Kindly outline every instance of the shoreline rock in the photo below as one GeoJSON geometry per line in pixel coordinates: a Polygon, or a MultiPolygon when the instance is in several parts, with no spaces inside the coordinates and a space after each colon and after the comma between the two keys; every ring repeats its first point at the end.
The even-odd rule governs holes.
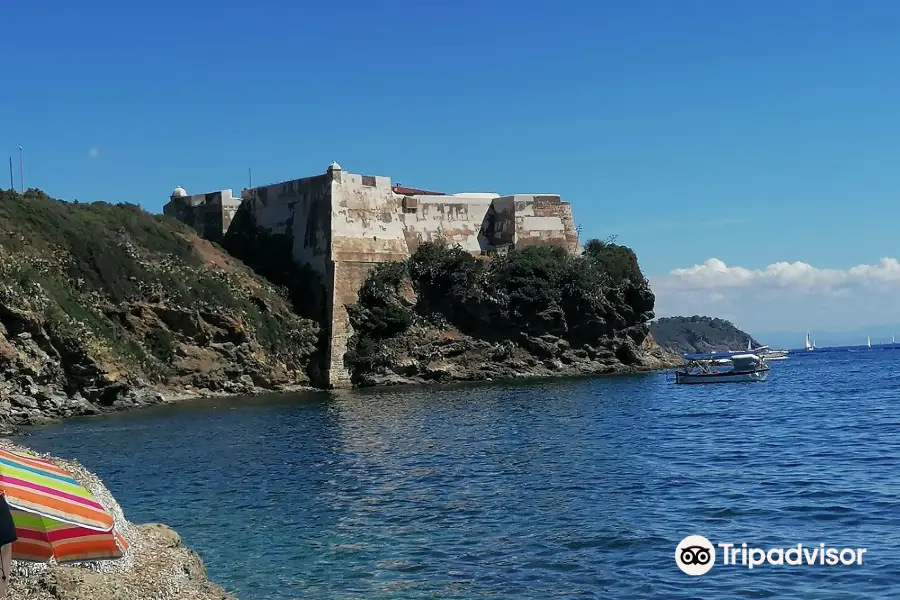
{"type": "Polygon", "coordinates": [[[9,436],[19,434],[21,427],[52,424],[74,417],[94,416],[144,408],[166,404],[172,404],[205,398],[245,396],[254,396],[271,393],[285,393],[317,390],[306,385],[282,385],[272,390],[255,386],[243,388],[240,393],[217,391],[206,389],[175,390],[170,388],[150,387],[135,388],[123,387],[115,400],[107,406],[89,401],[79,392],[72,396],[57,392],[40,392],[34,396],[4,393],[4,389],[0,385],[0,435],[9,436]]]}
{"type": "Polygon", "coordinates": [[[550,336],[531,339],[526,344],[494,343],[466,336],[452,329],[442,331],[431,327],[417,327],[405,335],[385,341],[378,368],[357,373],[355,384],[359,387],[371,387],[489,381],[542,380],[580,377],[625,375],[667,370],[683,365],[684,359],[659,347],[649,335],[640,345],[628,340],[614,340],[606,346],[572,348],[563,340],[550,336]]]}
{"type": "MultiPolygon", "coordinates": [[[[639,352],[637,364],[625,364],[616,358],[602,355],[597,359],[587,354],[582,358],[576,353],[542,359],[520,349],[513,349],[508,361],[480,360],[468,352],[474,348],[493,353],[506,351],[498,345],[472,339],[469,344],[456,344],[428,361],[393,354],[395,363],[376,371],[363,374],[355,384],[355,388],[391,387],[406,385],[437,385],[461,382],[503,382],[625,375],[669,370],[682,365],[684,359],[661,349],[639,352]]],[[[204,389],[179,390],[163,387],[122,388],[112,404],[103,405],[89,401],[79,392],[70,397],[63,393],[42,391],[32,396],[19,393],[8,393],[0,384],[0,437],[21,434],[21,428],[56,423],[72,417],[95,416],[207,398],[246,396],[281,393],[326,391],[306,384],[285,385],[276,388],[244,387],[239,393],[204,389]]]]}
{"type": "Polygon", "coordinates": [[[64,565],[13,561],[8,598],[21,600],[238,600],[209,579],[200,555],[185,546],[177,532],[160,523],[138,525],[128,521],[119,505],[97,475],[93,474],[76,461],[64,459],[33,451],[5,439],[0,439],[0,447],[17,452],[27,452],[51,459],[69,472],[96,497],[113,516],[118,530],[130,544],[125,557],[114,561],[101,561],[64,565]]]}

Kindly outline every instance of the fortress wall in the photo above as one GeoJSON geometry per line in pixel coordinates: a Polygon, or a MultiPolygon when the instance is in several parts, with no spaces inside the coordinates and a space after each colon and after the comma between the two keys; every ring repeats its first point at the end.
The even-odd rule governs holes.
{"type": "Polygon", "coordinates": [[[330,280],[332,287],[330,312],[331,316],[331,336],[328,363],[328,382],[333,387],[348,387],[351,379],[343,361],[347,348],[347,342],[352,333],[346,306],[358,302],[358,292],[373,267],[380,262],[404,260],[410,256],[403,224],[401,198],[392,192],[390,178],[354,174],[336,170],[331,176],[331,267],[330,280]]]}
{"type": "Polygon", "coordinates": [[[516,209],[515,196],[504,196],[494,200],[491,211],[490,220],[490,230],[488,233],[491,243],[496,246],[505,246],[515,243],[516,233],[516,209]]]}
{"type": "Polygon", "coordinates": [[[270,233],[288,236],[291,244],[291,257],[297,264],[309,266],[323,277],[327,301],[326,312],[330,319],[330,347],[326,358],[327,382],[331,387],[349,387],[350,381],[343,360],[352,331],[346,308],[358,300],[358,292],[373,267],[380,262],[404,260],[424,242],[442,239],[451,244],[458,244],[473,255],[480,255],[493,246],[559,245],[577,253],[578,241],[570,205],[554,195],[521,195],[498,197],[479,195],[438,196],[432,195],[401,196],[392,191],[390,178],[347,173],[334,164],[325,174],[244,190],[239,201],[229,190],[173,199],[163,208],[165,213],[195,228],[201,236],[216,238],[228,229],[239,207],[252,213],[258,226],[270,233]]]}
{"type": "Polygon", "coordinates": [[[300,265],[308,265],[327,280],[328,271],[331,214],[330,205],[331,184],[329,175],[314,176],[266,186],[244,190],[241,195],[249,205],[258,225],[271,233],[286,235],[291,238],[293,260],[300,265]]]}
{"type": "Polygon", "coordinates": [[[404,232],[404,223],[401,217],[402,210],[401,198],[392,192],[390,177],[370,177],[341,171],[335,174],[336,179],[332,183],[331,231],[332,235],[331,257],[335,262],[342,261],[381,262],[389,260],[402,260],[409,255],[404,232]]]}
{"type": "Polygon", "coordinates": [[[189,196],[188,198],[178,199],[173,198],[163,206],[163,214],[173,218],[193,228],[195,222],[194,213],[190,204],[191,200],[189,196]]]}
{"type": "Polygon", "coordinates": [[[230,225],[242,202],[242,198],[234,196],[231,189],[221,191],[220,200],[222,213],[221,217],[222,221],[222,232],[223,234],[227,232],[230,225]]]}
{"type": "Polygon", "coordinates": [[[574,254],[578,251],[578,240],[569,203],[563,202],[558,195],[515,195],[516,213],[515,217],[516,227],[516,247],[521,248],[534,245],[554,245],[562,247],[574,254]]]}
{"type": "Polygon", "coordinates": [[[409,210],[403,212],[402,217],[405,224],[407,245],[412,254],[421,243],[442,239],[452,245],[458,244],[465,250],[473,254],[479,255],[489,247],[489,240],[484,234],[484,230],[489,224],[488,219],[492,198],[473,196],[441,196],[421,195],[411,197],[416,200],[418,205],[415,211],[409,210]]]}
{"type": "Polygon", "coordinates": [[[163,213],[173,217],[194,228],[201,237],[216,239],[225,233],[232,219],[240,204],[240,199],[234,198],[230,189],[202,194],[196,194],[180,198],[172,198],[163,208],[163,213]]]}
{"type": "Polygon", "coordinates": [[[557,209],[559,216],[563,223],[564,227],[566,242],[566,248],[571,254],[576,255],[581,253],[581,247],[577,227],[574,221],[571,204],[567,202],[561,202],[557,209]]]}

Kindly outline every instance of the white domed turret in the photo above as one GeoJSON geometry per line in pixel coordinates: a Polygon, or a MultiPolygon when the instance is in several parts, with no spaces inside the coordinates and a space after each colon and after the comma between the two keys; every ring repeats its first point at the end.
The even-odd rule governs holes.
{"type": "Polygon", "coordinates": [[[173,198],[184,198],[188,196],[188,195],[185,189],[180,186],[177,186],[170,196],[173,198]]]}
{"type": "Polygon", "coordinates": [[[333,161],[329,166],[327,170],[328,172],[337,171],[341,171],[342,167],[335,161],[333,161]]]}

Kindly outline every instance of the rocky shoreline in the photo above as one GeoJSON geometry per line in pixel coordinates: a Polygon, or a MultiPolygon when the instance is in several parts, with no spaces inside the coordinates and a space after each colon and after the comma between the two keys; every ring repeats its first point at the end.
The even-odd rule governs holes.
{"type": "Polygon", "coordinates": [[[219,397],[250,396],[272,393],[283,393],[316,390],[306,385],[284,385],[275,390],[256,387],[245,387],[238,393],[203,389],[177,390],[151,387],[139,388],[124,388],[112,404],[104,405],[89,401],[80,392],[72,396],[41,390],[32,395],[18,393],[4,394],[0,390],[0,435],[17,435],[22,427],[50,424],[74,417],[93,416],[166,404],[171,404],[203,398],[219,397]]]}
{"type": "Polygon", "coordinates": [[[125,538],[129,545],[125,558],[113,561],[78,563],[74,565],[40,564],[13,561],[8,597],[18,600],[132,600],[143,599],[166,600],[237,600],[234,596],[209,580],[206,570],[199,555],[185,546],[177,532],[162,524],[135,524],[128,521],[119,505],[99,478],[74,460],[66,460],[36,452],[0,438],[0,446],[7,450],[34,454],[52,460],[70,473],[95,496],[114,517],[117,529],[125,538]]]}
{"type": "MultiPolygon", "coordinates": [[[[549,336],[531,339],[527,346],[493,343],[469,337],[454,331],[437,331],[431,328],[414,328],[410,334],[384,345],[385,365],[371,372],[364,373],[355,383],[360,387],[378,387],[404,385],[435,385],[462,382],[530,380],[588,376],[610,376],[667,370],[684,364],[680,357],[661,348],[649,337],[640,344],[624,341],[615,352],[608,348],[570,348],[565,341],[549,336]]],[[[293,385],[286,383],[271,387],[261,387],[243,382],[213,390],[207,388],[117,384],[108,386],[103,403],[90,400],[80,390],[71,396],[57,388],[36,385],[26,374],[20,383],[0,381],[0,435],[18,434],[21,427],[49,424],[73,417],[92,416],[213,397],[228,397],[321,390],[305,383],[293,385]]]]}
{"type": "Polygon", "coordinates": [[[357,374],[356,384],[361,387],[414,384],[431,384],[501,380],[531,380],[589,376],[621,375],[672,369],[684,363],[682,358],[659,347],[650,335],[637,336],[643,341],[637,343],[629,338],[606,340],[605,345],[573,347],[565,340],[556,336],[524,336],[519,343],[489,341],[468,336],[451,327],[414,326],[403,335],[383,341],[377,367],[357,374]]]}

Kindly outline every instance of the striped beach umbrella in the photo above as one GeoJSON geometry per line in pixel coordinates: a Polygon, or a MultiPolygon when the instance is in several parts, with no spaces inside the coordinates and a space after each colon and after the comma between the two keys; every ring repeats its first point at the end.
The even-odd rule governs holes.
{"type": "Polygon", "coordinates": [[[48,460],[0,449],[0,488],[4,492],[12,514],[18,537],[12,545],[12,559],[33,562],[48,562],[51,558],[61,563],[122,558],[128,544],[116,530],[113,517],[74,477],[48,460]]]}

